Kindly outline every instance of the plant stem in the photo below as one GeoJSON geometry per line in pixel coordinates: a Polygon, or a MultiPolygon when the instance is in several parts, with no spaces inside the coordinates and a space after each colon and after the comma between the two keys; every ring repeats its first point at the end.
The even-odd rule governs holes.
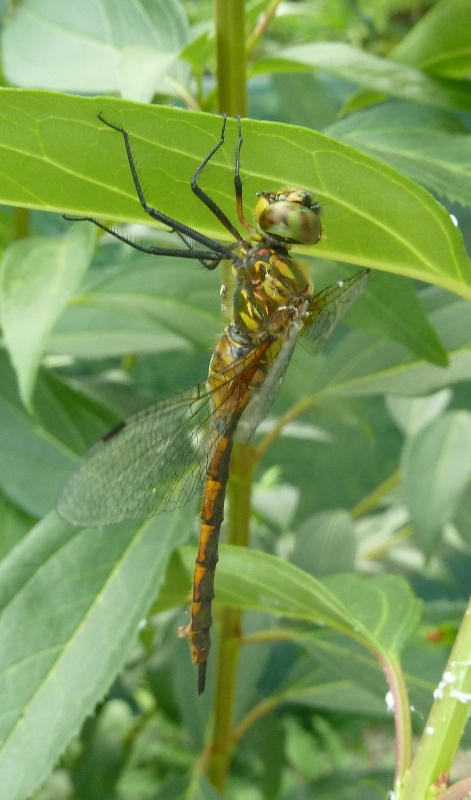
{"type": "Polygon", "coordinates": [[[393,698],[395,729],[396,755],[395,788],[401,786],[407,770],[410,765],[412,753],[412,735],[409,699],[403,672],[399,662],[391,658],[385,659],[379,659],[387,680],[393,698]]]}
{"type": "Polygon", "coordinates": [[[214,9],[216,33],[217,74],[218,80],[219,102],[219,111],[229,115],[246,117],[247,111],[246,72],[244,11],[244,0],[214,0],[214,9]]]}
{"type": "Polygon", "coordinates": [[[248,55],[267,28],[275,14],[278,7],[282,0],[271,0],[271,2],[255,27],[252,33],[248,38],[246,46],[246,51],[248,55]]]}
{"type": "MultiPolygon", "coordinates": [[[[471,600],[470,600],[453,647],[442,680],[434,693],[435,699],[407,780],[399,800],[430,800],[437,795],[437,787],[449,773],[468,717],[471,704],[471,600]]],[[[458,796],[452,793],[449,797],[455,798],[458,796]]]]}
{"type": "Polygon", "coordinates": [[[291,408],[278,419],[276,423],[267,435],[262,440],[258,445],[256,449],[259,460],[274,442],[276,441],[284,427],[290,423],[305,411],[311,408],[316,402],[314,397],[308,397],[300,400],[293,404],[291,408]]]}
{"type": "MultiPolygon", "coordinates": [[[[234,746],[232,736],[242,619],[242,611],[224,607],[219,618],[215,691],[210,754],[207,764],[207,775],[217,790],[223,792],[234,746]]],[[[214,0],[219,106],[219,111],[232,116],[246,116],[247,111],[244,6],[244,0],[214,0]]],[[[251,488],[255,458],[252,446],[235,443],[231,461],[231,476],[228,486],[228,512],[227,543],[247,547],[249,543],[249,528],[251,504],[251,488]]]]}
{"type": "Polygon", "coordinates": [[[400,471],[397,471],[387,479],[362,500],[350,511],[350,515],[353,520],[357,519],[364,515],[378,506],[382,499],[387,496],[390,492],[400,484],[402,480],[402,475],[400,471]]]}
{"type": "Polygon", "coordinates": [[[378,545],[363,553],[362,559],[367,560],[375,560],[384,556],[389,550],[412,536],[414,532],[413,525],[407,524],[394,533],[388,540],[378,545]]]}
{"type": "MultiPolygon", "coordinates": [[[[239,609],[223,608],[219,617],[217,658],[212,737],[207,773],[209,778],[217,790],[223,792],[234,744],[232,732],[235,704],[237,673],[241,642],[242,613],[239,609]]],[[[255,459],[253,446],[235,443],[231,463],[231,475],[228,486],[229,509],[227,528],[227,543],[245,547],[249,545],[250,529],[251,491],[255,459]]]]}

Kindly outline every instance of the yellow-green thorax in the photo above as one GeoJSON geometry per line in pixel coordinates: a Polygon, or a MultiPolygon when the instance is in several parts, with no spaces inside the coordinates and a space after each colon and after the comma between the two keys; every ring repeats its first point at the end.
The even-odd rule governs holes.
{"type": "Polygon", "coordinates": [[[250,341],[255,342],[260,338],[269,335],[276,336],[284,331],[306,301],[312,297],[313,287],[302,264],[291,258],[286,250],[282,248],[273,249],[262,243],[244,243],[240,250],[238,259],[234,259],[233,268],[236,284],[233,300],[233,324],[240,334],[245,335],[250,341]]]}

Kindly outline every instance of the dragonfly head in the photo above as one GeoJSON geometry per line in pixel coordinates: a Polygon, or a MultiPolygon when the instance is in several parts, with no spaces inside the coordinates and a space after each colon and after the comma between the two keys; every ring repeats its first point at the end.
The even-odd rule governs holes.
{"type": "Polygon", "coordinates": [[[289,244],[316,244],[321,237],[322,231],[321,221],[319,216],[321,207],[319,202],[315,201],[307,190],[299,189],[289,189],[281,192],[257,192],[259,199],[254,210],[255,220],[263,232],[277,240],[289,244]]]}

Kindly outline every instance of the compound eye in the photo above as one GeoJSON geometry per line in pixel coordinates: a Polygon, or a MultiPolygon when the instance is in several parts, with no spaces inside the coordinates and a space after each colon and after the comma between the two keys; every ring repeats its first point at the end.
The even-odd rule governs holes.
{"type": "Polygon", "coordinates": [[[275,238],[291,243],[306,244],[314,244],[319,241],[322,231],[322,226],[317,210],[303,206],[297,201],[289,201],[281,200],[270,203],[266,198],[261,198],[257,204],[256,213],[256,220],[262,230],[275,238]]]}
{"type": "Polygon", "coordinates": [[[259,224],[262,230],[265,230],[260,223],[260,219],[263,214],[267,208],[270,204],[269,200],[265,194],[260,193],[260,197],[255,206],[254,211],[254,218],[256,223],[259,224]]]}

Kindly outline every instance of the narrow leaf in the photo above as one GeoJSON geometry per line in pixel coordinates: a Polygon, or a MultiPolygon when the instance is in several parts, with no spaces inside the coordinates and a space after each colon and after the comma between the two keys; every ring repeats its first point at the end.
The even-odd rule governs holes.
{"type": "Polygon", "coordinates": [[[447,354],[428,318],[411,282],[401,276],[375,272],[371,276],[365,291],[365,296],[359,298],[358,302],[350,309],[347,321],[356,327],[397,341],[404,345],[419,358],[425,359],[441,366],[446,366],[448,362],[447,354]]]}
{"type": "Polygon", "coordinates": [[[43,520],[0,566],[0,598],[3,608],[0,624],[0,682],[3,707],[0,716],[0,782],[4,796],[11,800],[25,800],[45,778],[68,742],[103,695],[122,666],[137,636],[139,622],[145,616],[162,580],[168,556],[185,529],[180,517],[165,515],[137,527],[126,525],[104,530],[76,530],[52,514],[43,520]],[[25,752],[29,754],[27,770],[23,768],[25,752]]]}
{"type": "Polygon", "coordinates": [[[460,81],[440,78],[434,78],[418,69],[391,59],[381,58],[345,43],[338,42],[318,43],[293,46],[283,50],[275,57],[258,60],[253,70],[254,75],[277,70],[287,72],[292,68],[305,69],[309,67],[317,69],[377,93],[382,93],[423,104],[449,109],[471,110],[471,88],[460,81]]]}
{"type": "Polygon", "coordinates": [[[445,368],[414,359],[405,348],[393,342],[389,342],[355,331],[348,334],[332,351],[322,367],[314,377],[311,391],[318,396],[319,400],[332,394],[351,395],[398,394],[406,396],[423,396],[460,381],[471,379],[471,308],[469,303],[454,299],[450,295],[440,294],[441,300],[429,318],[449,354],[449,366],[445,368]]]}
{"type": "Polygon", "coordinates": [[[423,429],[411,440],[407,442],[402,456],[403,482],[403,495],[409,509],[411,519],[422,546],[427,555],[431,554],[446,522],[450,521],[456,513],[459,500],[471,475],[471,415],[464,411],[456,411],[443,415],[423,429]]]}
{"type": "Polygon", "coordinates": [[[387,408],[393,419],[401,431],[407,436],[414,436],[421,430],[442,414],[450,403],[453,395],[451,389],[445,389],[432,395],[418,398],[412,398],[389,395],[385,398],[387,408]]]}
{"type": "Polygon", "coordinates": [[[77,457],[116,422],[116,417],[102,406],[70,388],[52,374],[40,373],[35,396],[35,419],[27,413],[18,395],[15,377],[5,352],[0,352],[0,487],[7,498],[24,511],[36,517],[40,516],[54,508],[59,490],[77,457]]]}
{"type": "Polygon", "coordinates": [[[50,331],[64,309],[70,297],[77,289],[88,267],[94,249],[95,233],[92,225],[76,225],[65,239],[37,237],[16,241],[6,250],[1,263],[0,310],[5,341],[18,378],[21,400],[30,409],[37,373],[50,331]]]}

